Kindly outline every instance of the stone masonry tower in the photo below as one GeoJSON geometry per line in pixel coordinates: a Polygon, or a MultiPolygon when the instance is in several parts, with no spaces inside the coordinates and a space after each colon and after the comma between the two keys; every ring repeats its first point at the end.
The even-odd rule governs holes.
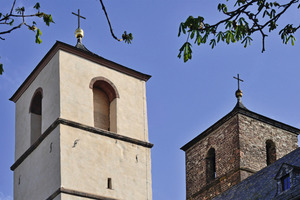
{"type": "Polygon", "coordinates": [[[241,102],[242,91],[238,89],[236,93],[237,103],[233,110],[202,133],[189,142],[181,148],[185,152],[186,166],[186,200],[209,200],[263,168],[292,151],[298,147],[297,140],[297,136],[300,132],[298,129],[248,110],[241,102]]]}
{"type": "Polygon", "coordinates": [[[150,149],[153,145],[149,143],[148,136],[145,83],[151,77],[103,58],[87,50],[81,42],[83,31],[76,29],[78,42],[75,47],[58,41],[51,49],[10,99],[16,104],[15,162],[11,167],[14,173],[14,200],[77,200],[81,199],[106,200],[130,200],[134,199],[143,200],[152,200],[151,165],[150,149]]]}

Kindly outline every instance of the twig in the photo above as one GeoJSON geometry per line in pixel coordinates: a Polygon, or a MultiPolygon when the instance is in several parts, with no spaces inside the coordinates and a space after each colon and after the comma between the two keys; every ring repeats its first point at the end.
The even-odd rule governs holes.
{"type": "Polygon", "coordinates": [[[114,35],[112,27],[107,13],[104,5],[102,1],[103,0],[100,0],[100,2],[102,6],[102,8],[104,12],[108,22],[110,29],[110,30],[112,37],[118,41],[122,41],[124,39],[119,39],[114,35]]]}

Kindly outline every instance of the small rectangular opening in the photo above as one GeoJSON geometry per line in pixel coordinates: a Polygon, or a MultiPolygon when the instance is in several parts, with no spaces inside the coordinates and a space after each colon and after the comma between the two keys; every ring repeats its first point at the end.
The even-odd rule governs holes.
{"type": "Polygon", "coordinates": [[[283,191],[288,190],[290,187],[291,183],[290,182],[290,178],[289,174],[287,175],[285,175],[285,176],[281,178],[282,190],[283,191]]]}
{"type": "Polygon", "coordinates": [[[112,189],[112,180],[113,179],[109,178],[107,180],[107,187],[108,189],[112,189]]]}

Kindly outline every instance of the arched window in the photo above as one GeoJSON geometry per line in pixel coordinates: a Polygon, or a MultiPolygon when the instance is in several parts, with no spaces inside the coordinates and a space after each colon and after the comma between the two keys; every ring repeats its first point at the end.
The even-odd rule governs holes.
{"type": "Polygon", "coordinates": [[[210,148],[210,150],[208,152],[206,159],[206,174],[207,182],[209,182],[215,179],[216,177],[216,163],[215,150],[214,148],[210,148]]]}
{"type": "Polygon", "coordinates": [[[110,131],[117,132],[117,128],[116,103],[116,98],[120,98],[115,86],[107,79],[103,77],[98,77],[91,80],[90,87],[93,91],[93,95],[94,117],[94,125],[95,127],[110,131]]]}
{"type": "Polygon", "coordinates": [[[30,137],[31,145],[41,136],[42,120],[42,96],[43,98],[42,89],[40,88],[38,89],[37,89],[33,96],[30,106],[31,128],[31,133],[30,137]]]}
{"type": "Polygon", "coordinates": [[[266,159],[267,165],[269,165],[276,161],[276,148],[275,143],[271,140],[267,140],[266,143],[266,159]]]}

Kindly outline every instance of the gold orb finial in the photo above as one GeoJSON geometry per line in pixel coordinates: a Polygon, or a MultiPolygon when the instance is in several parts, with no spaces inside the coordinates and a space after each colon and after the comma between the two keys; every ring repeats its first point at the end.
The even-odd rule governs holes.
{"type": "Polygon", "coordinates": [[[242,90],[239,89],[235,92],[236,98],[240,99],[243,95],[243,94],[242,90]]]}
{"type": "Polygon", "coordinates": [[[84,32],[80,27],[76,29],[75,32],[75,37],[79,39],[79,38],[83,38],[84,34],[84,32]]]}

